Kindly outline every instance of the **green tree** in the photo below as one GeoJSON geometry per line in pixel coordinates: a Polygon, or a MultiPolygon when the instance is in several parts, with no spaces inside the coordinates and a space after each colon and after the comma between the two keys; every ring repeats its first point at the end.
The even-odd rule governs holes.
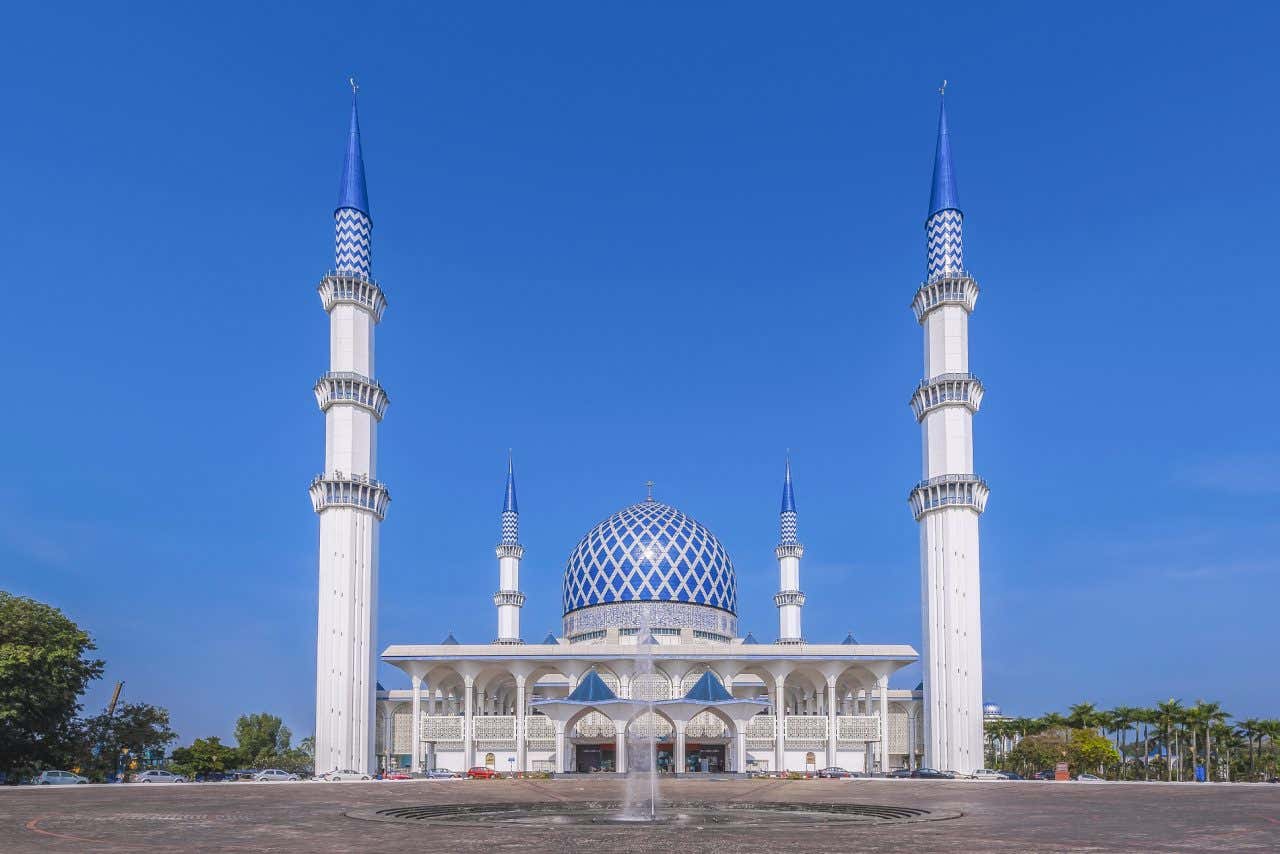
{"type": "Polygon", "coordinates": [[[79,763],[82,774],[97,780],[105,779],[115,771],[116,759],[124,748],[132,754],[138,756],[149,750],[162,750],[177,737],[169,727],[169,714],[166,709],[143,703],[124,703],[111,716],[105,712],[84,721],[79,763]]]}
{"type": "Polygon", "coordinates": [[[57,609],[31,599],[0,591],[0,771],[23,775],[47,766],[67,764],[74,757],[79,731],[74,718],[81,708],[78,699],[90,681],[102,675],[103,661],[88,657],[96,648],[89,635],[57,609]]]}
{"type": "Polygon", "coordinates": [[[1259,719],[1249,718],[1238,722],[1238,731],[1247,742],[1249,754],[1249,773],[1251,778],[1256,775],[1256,763],[1255,740],[1259,739],[1261,734],[1260,725],[1264,722],[1259,719]]]}
{"type": "Polygon", "coordinates": [[[1111,741],[1091,728],[1086,729],[1074,729],[1071,733],[1068,751],[1069,761],[1073,774],[1084,773],[1104,773],[1107,767],[1117,764],[1120,760],[1120,755],[1111,741]]]}
{"type": "Polygon", "coordinates": [[[1009,753],[1010,763],[1021,773],[1028,775],[1044,770],[1052,770],[1057,763],[1067,759],[1067,746],[1058,731],[1053,731],[1023,737],[1009,753]]]}
{"type": "Polygon", "coordinates": [[[240,751],[230,746],[221,744],[219,737],[215,736],[203,739],[197,739],[188,747],[175,748],[170,758],[170,765],[176,771],[187,775],[192,778],[202,775],[234,769],[239,763],[240,751]]]}
{"type": "Polygon", "coordinates": [[[270,764],[271,758],[290,751],[291,733],[280,717],[266,713],[242,715],[237,721],[235,727],[235,736],[238,746],[250,764],[270,764]]]}
{"type": "Polygon", "coordinates": [[[1163,741],[1166,758],[1166,765],[1169,781],[1173,781],[1173,764],[1177,747],[1177,735],[1185,710],[1180,701],[1172,698],[1157,704],[1155,711],[1156,722],[1163,736],[1163,741]]]}
{"type": "Polygon", "coordinates": [[[1101,727],[1105,721],[1104,713],[1100,712],[1093,703],[1083,702],[1070,707],[1066,720],[1071,729],[1089,729],[1101,727]]]}

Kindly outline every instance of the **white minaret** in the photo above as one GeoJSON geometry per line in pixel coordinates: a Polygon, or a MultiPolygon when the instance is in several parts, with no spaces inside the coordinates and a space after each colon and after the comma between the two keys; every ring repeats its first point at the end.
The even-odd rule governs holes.
{"type": "Polygon", "coordinates": [[[499,561],[500,586],[493,598],[498,614],[498,635],[494,642],[501,644],[523,644],[520,634],[520,612],[526,597],[519,589],[519,569],[524,550],[519,543],[519,516],[512,460],[509,455],[506,490],[501,518],[501,537],[495,551],[499,561]]]}
{"type": "Polygon", "coordinates": [[[805,602],[805,594],[799,590],[799,568],[804,549],[797,539],[797,516],[794,499],[789,456],[786,463],[780,515],[780,540],[775,552],[779,565],[779,592],[774,596],[779,612],[779,635],[777,644],[804,644],[802,629],[802,609],[805,602]]]}
{"type": "Polygon", "coordinates": [[[968,772],[983,766],[982,669],[979,557],[979,519],[988,498],[988,487],[973,471],[972,417],[981,402],[984,387],[968,370],[968,322],[978,294],[978,286],[963,266],[962,213],[959,208],[944,101],[941,107],[930,207],[926,223],[928,250],[927,279],[914,295],[913,310],[924,331],[924,377],[910,401],[922,429],[923,479],[911,492],[909,500],[920,531],[925,748],[925,766],[968,772]]]}
{"type": "Polygon", "coordinates": [[[369,774],[374,768],[376,648],[379,530],[390,497],[385,486],[376,480],[376,432],[389,398],[374,378],[374,331],[386,305],[384,294],[370,276],[371,222],[364,175],[354,84],[348,143],[335,218],[335,270],[324,276],[318,290],[330,322],[330,370],[315,384],[315,395],[326,420],[325,471],[314,479],[309,490],[313,506],[320,518],[315,753],[316,772],[347,768],[369,774]]]}

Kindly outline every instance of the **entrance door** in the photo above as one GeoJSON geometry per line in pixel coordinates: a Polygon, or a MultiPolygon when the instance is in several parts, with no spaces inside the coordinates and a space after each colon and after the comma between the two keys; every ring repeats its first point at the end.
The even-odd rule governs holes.
{"type": "Polygon", "coordinates": [[[607,745],[575,745],[576,768],[578,772],[589,772],[612,771],[616,768],[615,759],[616,746],[607,745]]]}

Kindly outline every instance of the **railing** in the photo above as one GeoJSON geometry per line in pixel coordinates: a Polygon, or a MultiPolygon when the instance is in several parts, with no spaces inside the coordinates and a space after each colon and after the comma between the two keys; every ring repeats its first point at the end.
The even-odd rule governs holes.
{"type": "Polygon", "coordinates": [[[380,321],[387,305],[385,293],[378,283],[353,271],[330,271],[322,279],[317,289],[326,311],[331,311],[334,306],[340,303],[347,303],[362,306],[370,311],[375,323],[380,321]]]}
{"type": "Polygon", "coordinates": [[[979,288],[975,280],[965,271],[947,271],[921,285],[913,298],[911,306],[919,322],[923,323],[924,319],[933,309],[946,304],[960,305],[967,311],[973,311],[979,292],[979,288]]]}
{"type": "Polygon", "coordinates": [[[381,420],[390,401],[386,391],[374,380],[361,374],[350,372],[327,372],[318,380],[313,389],[320,411],[327,411],[330,406],[341,402],[350,403],[366,409],[374,414],[377,419],[381,420]]]}
{"type": "Polygon", "coordinates": [[[977,377],[968,373],[948,373],[920,381],[909,402],[918,422],[922,420],[927,413],[938,407],[949,405],[964,405],[974,413],[978,412],[984,393],[984,387],[977,377]]]}
{"type": "Polygon", "coordinates": [[[390,500],[389,492],[384,484],[363,475],[345,475],[341,472],[334,472],[333,476],[317,475],[310,484],[309,491],[315,512],[320,512],[331,507],[352,507],[373,511],[380,521],[385,517],[385,513],[390,500]]]}
{"type": "Polygon", "coordinates": [[[908,497],[914,516],[918,522],[927,512],[948,507],[968,507],[979,513],[983,512],[989,495],[989,488],[985,481],[973,474],[948,474],[934,477],[921,482],[914,487],[908,497]]]}

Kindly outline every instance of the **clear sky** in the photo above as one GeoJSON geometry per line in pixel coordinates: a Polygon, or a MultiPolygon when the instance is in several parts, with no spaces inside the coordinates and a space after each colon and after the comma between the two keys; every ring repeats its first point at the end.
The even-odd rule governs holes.
{"type": "MultiPolygon", "coordinates": [[[[213,4],[179,11],[170,4],[15,5],[7,13],[3,234],[8,302],[0,352],[12,371],[0,488],[0,587],[56,604],[91,631],[109,666],[87,705],[100,708],[117,678],[127,699],[167,705],[183,738],[228,733],[240,712],[274,710],[301,736],[312,732],[317,528],[305,487],[322,465],[324,430],[310,387],[327,365],[327,320],[314,289],[332,259],[332,220],[347,121],[349,71],[358,74],[378,276],[392,303],[378,332],[378,375],[394,401],[380,430],[380,471],[394,498],[382,533],[380,643],[493,639],[496,542],[507,447],[515,451],[522,518],[525,638],[559,629],[563,561],[585,530],[657,483],[657,494],[715,530],[736,562],[742,629],[774,637],[778,505],[785,448],[793,451],[809,639],[919,643],[918,533],[905,499],[920,470],[920,433],[906,402],[921,373],[921,333],[907,305],[920,280],[939,81],[945,76],[969,264],[984,289],[971,325],[972,367],[989,389],[976,425],[976,467],[994,489],[981,525],[986,693],[1012,713],[1034,714],[1086,699],[1106,706],[1211,697],[1239,716],[1280,715],[1275,632],[1280,524],[1275,255],[1280,178],[1276,7],[975,4],[484,4],[213,4]]],[[[384,666],[384,684],[408,684],[384,666]]]]}

